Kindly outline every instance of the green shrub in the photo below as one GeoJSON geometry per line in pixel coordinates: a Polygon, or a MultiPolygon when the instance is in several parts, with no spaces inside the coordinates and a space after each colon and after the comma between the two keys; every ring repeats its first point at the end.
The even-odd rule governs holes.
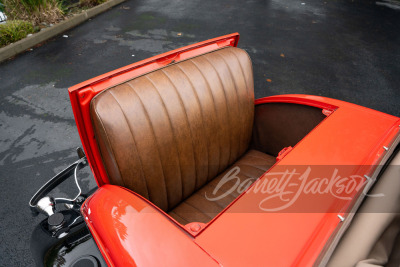
{"type": "Polygon", "coordinates": [[[35,31],[33,26],[32,23],[26,21],[14,20],[9,20],[5,23],[0,25],[0,47],[4,46],[17,41],[25,37],[30,33],[34,33],[35,31]]]}
{"type": "Polygon", "coordinates": [[[107,1],[108,0],[80,0],[80,5],[83,6],[91,7],[94,6],[101,4],[107,1]]]}
{"type": "Polygon", "coordinates": [[[42,22],[51,23],[59,22],[58,21],[63,18],[63,14],[61,10],[59,1],[55,0],[1,0],[4,6],[4,10],[6,15],[8,19],[13,20],[24,20],[32,22],[33,25],[37,25],[42,22]]]}

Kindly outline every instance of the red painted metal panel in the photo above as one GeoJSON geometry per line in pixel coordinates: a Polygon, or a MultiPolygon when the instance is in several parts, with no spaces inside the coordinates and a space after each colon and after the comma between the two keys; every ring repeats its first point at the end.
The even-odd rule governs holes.
{"type": "Polygon", "coordinates": [[[369,109],[341,101],[322,97],[301,95],[283,95],[256,100],[256,104],[276,102],[285,102],[310,105],[335,111],[301,141],[280,161],[276,164],[237,199],[196,237],[196,243],[200,245],[224,266],[310,266],[316,261],[324,246],[341,225],[337,214],[345,217],[360,192],[354,190],[348,193],[344,191],[335,194],[316,194],[306,193],[307,177],[331,178],[334,168],[338,170],[337,175],[343,177],[358,177],[365,180],[364,175],[371,176],[386,151],[383,146],[390,147],[395,136],[399,134],[400,119],[396,117],[369,109]],[[283,174],[286,170],[295,168],[297,173],[303,173],[311,167],[311,175],[299,180],[292,178],[284,191],[262,191],[264,185],[271,184],[271,175],[283,174]],[[283,210],[278,208],[286,206],[283,210]],[[274,193],[277,197],[273,198],[274,193]]]}
{"type": "Polygon", "coordinates": [[[104,258],[110,266],[219,266],[219,264],[194,242],[190,236],[167,217],[159,210],[148,204],[147,200],[124,188],[112,185],[104,185],[99,189],[86,201],[82,207],[82,213],[89,228],[104,258]]]}

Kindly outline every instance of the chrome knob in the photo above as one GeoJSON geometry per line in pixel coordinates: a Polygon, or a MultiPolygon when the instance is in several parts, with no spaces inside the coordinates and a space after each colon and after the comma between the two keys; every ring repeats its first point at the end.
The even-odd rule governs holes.
{"type": "Polygon", "coordinates": [[[54,200],[51,198],[47,196],[39,200],[36,206],[37,210],[42,213],[48,215],[46,216],[50,216],[54,214],[54,200]]]}

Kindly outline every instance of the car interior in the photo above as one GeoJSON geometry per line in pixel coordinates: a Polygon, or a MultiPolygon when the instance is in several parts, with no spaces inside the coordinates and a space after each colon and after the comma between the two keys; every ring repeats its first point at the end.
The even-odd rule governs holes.
{"type": "Polygon", "coordinates": [[[233,47],[226,47],[163,67],[112,87],[105,90],[92,99],[90,111],[97,143],[111,184],[119,185],[134,191],[150,201],[182,225],[186,225],[193,222],[208,223],[241,194],[236,190],[230,190],[237,179],[228,180],[219,185],[224,176],[232,174],[233,168],[239,167],[239,172],[234,174],[242,182],[246,180],[253,182],[267,171],[275,163],[280,152],[293,147],[326,117],[320,108],[310,106],[286,103],[276,103],[254,104],[254,87],[251,61],[246,51],[233,47]],[[209,201],[206,196],[214,196],[225,195],[217,200],[209,201]]]}

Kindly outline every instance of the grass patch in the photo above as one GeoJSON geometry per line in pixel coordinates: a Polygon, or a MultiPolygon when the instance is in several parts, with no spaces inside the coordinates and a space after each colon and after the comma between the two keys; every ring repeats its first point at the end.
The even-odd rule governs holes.
{"type": "Polygon", "coordinates": [[[34,25],[38,25],[43,22],[50,23],[55,23],[63,19],[63,13],[61,9],[61,3],[57,0],[0,0],[4,6],[4,11],[6,15],[9,20],[19,20],[30,21],[34,25]]]}
{"type": "Polygon", "coordinates": [[[83,6],[88,7],[92,7],[103,3],[107,1],[108,0],[80,0],[80,5],[83,6]]]}
{"type": "Polygon", "coordinates": [[[9,20],[4,24],[0,24],[0,47],[4,46],[17,41],[21,39],[26,37],[29,33],[34,33],[35,29],[32,23],[26,21],[16,20],[15,21],[9,20]]]}
{"type": "Polygon", "coordinates": [[[0,24],[0,47],[13,43],[21,39],[25,38],[28,34],[36,32],[43,28],[51,26],[74,14],[80,13],[83,10],[106,2],[109,0],[0,0],[0,9],[7,17],[7,22],[3,24],[0,24]]]}

